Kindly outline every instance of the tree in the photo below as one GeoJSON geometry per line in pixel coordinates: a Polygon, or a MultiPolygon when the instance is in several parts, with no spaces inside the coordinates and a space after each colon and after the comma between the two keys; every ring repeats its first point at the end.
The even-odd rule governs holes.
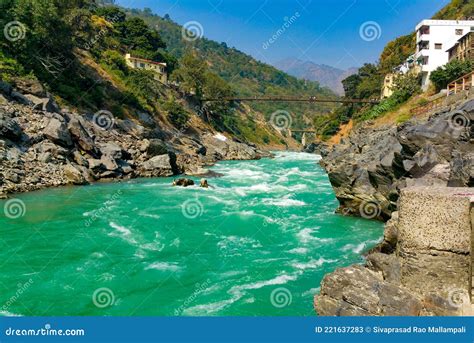
{"type": "Polygon", "coordinates": [[[189,119],[189,115],[181,105],[173,98],[168,101],[164,104],[164,109],[167,111],[169,120],[173,123],[173,125],[179,129],[181,129],[185,128],[187,123],[189,119]]]}
{"type": "Polygon", "coordinates": [[[194,92],[194,93],[198,99],[202,99],[203,91],[206,80],[207,66],[204,61],[190,53],[187,53],[181,60],[179,66],[172,75],[172,78],[176,80],[181,83],[181,88],[188,92],[194,92]]]}
{"type": "MultiPolygon", "coordinates": [[[[217,75],[211,72],[207,72],[205,75],[205,81],[203,90],[203,94],[205,98],[228,98],[233,96],[234,94],[231,87],[227,82],[217,75]]],[[[206,105],[207,109],[211,116],[211,119],[220,123],[225,123],[228,116],[232,116],[232,104],[228,101],[215,101],[206,105]]]]}
{"type": "Polygon", "coordinates": [[[439,91],[446,88],[449,83],[455,80],[472,71],[474,67],[473,61],[468,60],[464,61],[454,60],[445,65],[438,68],[430,74],[430,79],[435,86],[437,91],[439,91]]]}

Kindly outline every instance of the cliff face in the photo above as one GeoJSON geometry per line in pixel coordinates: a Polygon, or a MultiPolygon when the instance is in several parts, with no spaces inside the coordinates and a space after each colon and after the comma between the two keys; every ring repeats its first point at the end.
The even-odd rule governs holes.
{"type": "Polygon", "coordinates": [[[321,293],[315,297],[314,303],[317,313],[324,316],[341,315],[373,315],[396,316],[445,315],[474,315],[470,299],[472,292],[472,257],[471,237],[474,226],[474,190],[469,188],[430,187],[410,187],[402,190],[399,205],[399,212],[395,212],[385,229],[384,242],[368,254],[365,266],[357,265],[339,269],[325,276],[321,284],[321,293]]]}
{"type": "Polygon", "coordinates": [[[374,128],[367,126],[359,128],[323,156],[321,163],[326,170],[340,204],[338,211],[341,213],[385,220],[389,219],[392,212],[396,210],[400,190],[406,187],[428,185],[467,187],[474,187],[474,95],[470,94],[471,99],[452,106],[448,106],[426,119],[407,122],[397,127],[374,128]]]}
{"type": "Polygon", "coordinates": [[[321,315],[398,315],[402,316],[439,315],[473,315],[470,299],[472,292],[472,243],[474,189],[474,165],[474,102],[472,92],[466,100],[458,101],[453,105],[449,105],[426,118],[408,122],[396,127],[374,128],[367,125],[358,129],[331,150],[325,153],[321,163],[326,169],[340,204],[339,212],[374,219],[389,220],[386,224],[383,241],[366,256],[366,265],[356,265],[339,269],[325,276],[321,284],[321,291],[314,301],[316,312],[321,315]]]}
{"type": "Polygon", "coordinates": [[[167,176],[183,173],[198,175],[208,173],[203,167],[224,159],[256,159],[265,154],[253,146],[237,142],[218,134],[198,117],[194,117],[186,128],[180,131],[174,128],[164,127],[160,121],[143,112],[136,120],[115,118],[110,112],[102,111],[92,114],[80,114],[58,107],[51,96],[47,95],[40,84],[33,83],[20,89],[13,89],[10,85],[0,82],[0,196],[4,197],[8,193],[30,191],[42,188],[70,184],[84,184],[99,180],[167,176]]]}

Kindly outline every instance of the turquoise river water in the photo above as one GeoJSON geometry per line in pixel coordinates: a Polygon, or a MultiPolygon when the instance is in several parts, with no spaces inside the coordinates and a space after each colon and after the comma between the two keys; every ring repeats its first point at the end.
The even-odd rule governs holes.
{"type": "Polygon", "coordinates": [[[319,156],[301,153],[277,152],[275,158],[256,161],[232,161],[219,163],[211,169],[225,176],[208,179],[212,188],[206,189],[196,187],[180,188],[171,186],[172,178],[141,179],[124,182],[52,189],[15,196],[14,201],[0,201],[0,265],[0,315],[48,316],[75,315],[152,316],[156,315],[173,316],[283,315],[300,316],[314,315],[313,300],[324,274],[340,267],[363,262],[362,253],[377,243],[382,236],[382,224],[378,222],[341,216],[333,213],[338,204],[326,175],[317,162],[319,156]]]}

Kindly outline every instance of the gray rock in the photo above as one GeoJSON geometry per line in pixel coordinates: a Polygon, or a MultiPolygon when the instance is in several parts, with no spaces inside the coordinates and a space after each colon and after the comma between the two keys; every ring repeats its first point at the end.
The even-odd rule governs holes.
{"type": "Polygon", "coordinates": [[[86,158],[78,151],[74,151],[73,156],[74,161],[80,166],[87,167],[85,168],[89,167],[89,164],[86,158]]]}
{"type": "Polygon", "coordinates": [[[27,97],[20,93],[15,91],[12,91],[11,96],[12,99],[21,104],[29,106],[32,106],[33,104],[27,97]]]}
{"type": "Polygon", "coordinates": [[[122,157],[122,148],[118,145],[112,142],[109,142],[105,143],[99,144],[99,148],[103,156],[106,156],[111,159],[121,159],[122,157]]]}
{"type": "Polygon", "coordinates": [[[82,172],[71,164],[66,164],[68,165],[63,166],[63,171],[66,178],[67,182],[72,184],[79,185],[86,184],[87,182],[82,172]]]}
{"type": "Polygon", "coordinates": [[[41,153],[37,156],[37,160],[40,162],[44,163],[48,163],[52,161],[52,156],[50,152],[44,152],[46,153],[41,153]]]}
{"type": "Polygon", "coordinates": [[[50,118],[43,132],[44,136],[56,143],[63,146],[72,146],[73,142],[70,134],[67,127],[66,123],[59,120],[55,118],[50,118]]]}
{"type": "Polygon", "coordinates": [[[148,160],[141,164],[140,168],[142,175],[152,177],[166,176],[170,176],[174,175],[171,158],[168,154],[156,156],[148,160]]]}
{"type": "Polygon", "coordinates": [[[100,152],[96,145],[95,146],[94,138],[89,132],[86,128],[85,120],[78,115],[69,114],[69,119],[68,128],[70,133],[72,137],[77,143],[82,150],[88,152],[94,157],[100,157],[100,152]]]}
{"type": "Polygon", "coordinates": [[[34,95],[38,97],[44,97],[48,96],[46,91],[42,85],[38,80],[29,78],[22,78],[20,79],[16,79],[15,82],[15,87],[21,92],[25,94],[30,94],[34,95]]]}
{"type": "Polygon", "coordinates": [[[4,113],[0,112],[0,137],[4,137],[9,138],[15,141],[21,138],[23,132],[20,126],[15,118],[13,118],[5,112],[4,113]]]}
{"type": "Polygon", "coordinates": [[[164,142],[158,139],[152,139],[148,141],[148,147],[146,148],[146,152],[148,156],[152,157],[167,154],[168,150],[164,142]]]}
{"type": "Polygon", "coordinates": [[[10,96],[13,89],[13,87],[8,83],[0,80],[0,92],[7,96],[10,96]]]}
{"type": "Polygon", "coordinates": [[[29,94],[25,95],[25,97],[31,102],[31,106],[36,110],[47,111],[47,112],[58,113],[60,112],[59,106],[56,103],[52,97],[40,98],[36,96],[29,94]]]}

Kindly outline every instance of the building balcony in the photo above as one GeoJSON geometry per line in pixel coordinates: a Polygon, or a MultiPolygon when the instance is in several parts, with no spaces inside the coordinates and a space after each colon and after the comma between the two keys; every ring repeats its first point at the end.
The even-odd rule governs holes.
{"type": "Polygon", "coordinates": [[[418,34],[417,37],[417,43],[421,42],[422,41],[429,41],[430,39],[430,34],[418,34]]]}

